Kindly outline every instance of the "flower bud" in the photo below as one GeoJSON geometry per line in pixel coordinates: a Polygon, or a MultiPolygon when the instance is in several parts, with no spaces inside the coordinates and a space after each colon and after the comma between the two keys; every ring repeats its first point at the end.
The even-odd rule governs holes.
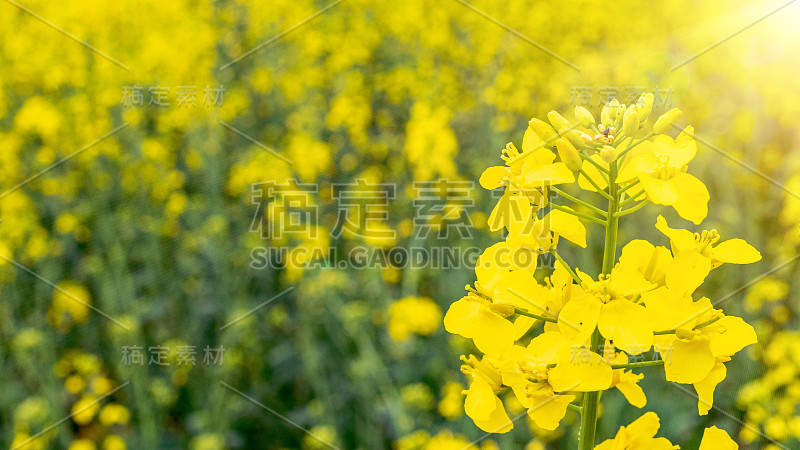
{"type": "Polygon", "coordinates": [[[543,121],[536,118],[534,118],[529,121],[529,125],[531,128],[541,140],[547,143],[552,143],[558,136],[557,132],[550,125],[543,121]]]}
{"type": "Polygon", "coordinates": [[[560,135],[568,139],[570,143],[577,148],[581,148],[585,146],[584,136],[589,136],[577,130],[571,130],[566,128],[562,128],[558,130],[560,135]]]}
{"type": "Polygon", "coordinates": [[[556,141],[556,146],[558,154],[562,162],[573,172],[580,170],[582,163],[581,157],[576,149],[568,139],[561,138],[556,141]]]}
{"type": "Polygon", "coordinates": [[[610,164],[616,160],[617,154],[617,149],[611,146],[607,145],[601,149],[600,154],[601,158],[606,162],[610,164]]]}
{"type": "Polygon", "coordinates": [[[554,129],[559,130],[563,128],[567,128],[568,129],[572,127],[568,120],[561,115],[561,114],[556,111],[550,111],[547,116],[554,129]]]}
{"type": "Polygon", "coordinates": [[[669,111],[663,114],[658,118],[653,127],[653,132],[657,134],[661,134],[666,132],[681,118],[682,112],[678,108],[674,108],[669,111]]]}
{"type": "Polygon", "coordinates": [[[618,99],[614,99],[610,102],[606,103],[603,107],[601,111],[601,123],[607,128],[614,126],[614,122],[616,119],[616,111],[619,104],[618,99]]]}
{"type": "Polygon", "coordinates": [[[595,119],[592,114],[589,110],[582,106],[576,106],[574,110],[574,114],[576,118],[582,127],[587,128],[591,128],[596,125],[595,119]]]}
{"type": "Polygon", "coordinates": [[[646,93],[641,95],[637,101],[637,106],[639,110],[639,115],[640,123],[646,122],[652,110],[654,95],[651,93],[646,93]]]}
{"type": "Polygon", "coordinates": [[[622,128],[623,119],[626,112],[626,106],[624,105],[619,105],[618,107],[617,105],[616,115],[614,119],[617,128],[622,128]]]}
{"type": "Polygon", "coordinates": [[[636,106],[632,106],[626,110],[624,117],[623,124],[623,133],[627,136],[631,137],[635,135],[639,128],[640,121],[639,120],[639,111],[636,106]]]}

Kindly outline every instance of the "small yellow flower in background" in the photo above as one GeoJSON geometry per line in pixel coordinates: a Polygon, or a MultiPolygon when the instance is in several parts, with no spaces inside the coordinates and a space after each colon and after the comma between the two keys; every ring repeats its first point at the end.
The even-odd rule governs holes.
{"type": "Polygon", "coordinates": [[[71,442],[67,450],[95,450],[96,448],[94,442],[88,439],[78,439],[71,442]]]}
{"type": "Polygon", "coordinates": [[[431,437],[427,431],[423,430],[417,430],[417,431],[397,439],[393,444],[394,449],[399,450],[421,450],[430,441],[431,437]]]}
{"type": "Polygon", "coordinates": [[[11,443],[9,448],[13,448],[16,450],[45,450],[47,447],[47,442],[43,436],[33,438],[26,433],[18,432],[11,443]]]}
{"type": "Polygon", "coordinates": [[[745,305],[748,311],[752,312],[758,310],[764,302],[774,302],[785,299],[789,294],[790,288],[786,281],[770,276],[756,282],[749,290],[745,300],[745,305]]]}
{"type": "Polygon", "coordinates": [[[393,303],[389,309],[389,314],[388,331],[391,337],[396,341],[405,341],[413,334],[421,335],[425,336],[433,334],[438,328],[442,319],[442,313],[441,309],[432,299],[425,297],[407,297],[393,303]]]}
{"type": "Polygon", "coordinates": [[[428,410],[433,406],[434,400],[434,395],[429,386],[423,383],[414,383],[401,387],[401,397],[404,403],[409,406],[421,410],[428,410]]]}
{"type": "Polygon", "coordinates": [[[459,435],[455,435],[448,431],[446,430],[440,432],[429,440],[423,450],[477,450],[478,448],[463,436],[459,435]]]}
{"type": "Polygon", "coordinates": [[[46,419],[48,412],[48,403],[46,399],[42,397],[28,397],[17,406],[14,413],[16,421],[27,423],[36,423],[46,419]]]}
{"type": "Polygon", "coordinates": [[[64,384],[66,389],[70,392],[74,394],[78,394],[82,392],[86,386],[85,380],[79,375],[73,375],[66,379],[64,384]]]}
{"type": "Polygon", "coordinates": [[[102,445],[103,450],[126,450],[126,445],[124,441],[121,437],[116,435],[110,434],[103,441],[103,447],[102,445]]]}
{"type": "Polygon", "coordinates": [[[225,447],[225,440],[222,435],[213,433],[204,433],[193,438],[190,444],[191,450],[223,450],[225,447]]]}
{"type": "Polygon", "coordinates": [[[447,382],[442,390],[442,398],[438,405],[437,410],[441,416],[449,420],[454,420],[460,417],[464,414],[464,410],[463,395],[460,393],[463,391],[463,387],[460,383],[454,382],[447,382]]]}
{"type": "Polygon", "coordinates": [[[330,448],[338,442],[338,435],[335,428],[329,425],[318,425],[311,428],[310,432],[303,437],[302,446],[302,450],[321,450],[330,448]]]}
{"type": "Polygon", "coordinates": [[[71,410],[72,416],[72,420],[79,425],[88,425],[93,419],[100,408],[99,403],[97,398],[90,395],[86,395],[74,403],[71,410]]]}
{"type": "Polygon", "coordinates": [[[109,392],[113,387],[113,381],[106,377],[102,376],[98,376],[91,379],[90,385],[94,393],[101,396],[109,392]]]}
{"type": "Polygon", "coordinates": [[[102,424],[109,426],[116,424],[126,424],[130,418],[130,413],[124,406],[114,403],[110,403],[102,408],[99,414],[99,419],[102,424]]]}
{"type": "Polygon", "coordinates": [[[91,299],[88,289],[77,283],[68,281],[58,283],[58,287],[54,292],[52,302],[47,315],[49,323],[55,328],[64,333],[68,332],[76,324],[83,324],[88,318],[91,301],[91,299]]]}

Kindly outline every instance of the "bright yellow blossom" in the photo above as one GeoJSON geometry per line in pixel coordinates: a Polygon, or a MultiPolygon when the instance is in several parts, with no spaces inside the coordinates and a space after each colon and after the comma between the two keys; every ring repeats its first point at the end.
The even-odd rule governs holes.
{"type": "Polygon", "coordinates": [[[709,196],[707,188],[701,181],[686,172],[687,165],[696,155],[696,146],[691,128],[687,128],[674,140],[666,135],[658,135],[651,144],[646,141],[633,149],[634,156],[630,164],[620,172],[619,183],[638,178],[649,200],[657,204],[673,206],[680,216],[697,224],[707,217],[709,196]]]}
{"type": "Polygon", "coordinates": [[[636,420],[627,426],[621,426],[614,439],[609,439],[596,446],[594,450],[657,450],[678,449],[679,447],[670,443],[666,438],[656,438],[654,437],[660,427],[660,421],[657,415],[652,412],[647,412],[636,420]]]}
{"type": "Polygon", "coordinates": [[[743,264],[749,264],[761,260],[761,254],[751,245],[741,239],[732,239],[717,243],[720,237],[716,230],[704,231],[700,233],[693,233],[687,230],[670,228],[664,218],[660,214],[657,219],[656,228],[670,238],[673,252],[676,256],[688,252],[696,252],[710,259],[712,268],[718,267],[724,263],[743,264]]]}

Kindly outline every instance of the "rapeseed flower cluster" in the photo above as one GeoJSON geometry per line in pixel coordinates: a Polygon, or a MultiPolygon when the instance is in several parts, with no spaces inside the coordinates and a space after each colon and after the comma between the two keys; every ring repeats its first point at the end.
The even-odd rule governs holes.
{"type": "MultiPolygon", "coordinates": [[[[725,264],[749,264],[762,259],[758,251],[742,239],[723,239],[716,230],[694,231],[671,227],[660,214],[653,226],[665,236],[660,246],[637,238],[624,245],[617,260],[617,230],[621,218],[638,211],[648,203],[670,206],[682,217],[698,225],[707,216],[709,195],[704,183],[686,171],[696,152],[692,126],[684,128],[674,140],[668,134],[682,114],[676,108],[660,116],[648,131],[645,126],[652,109],[652,94],[646,94],[627,107],[615,100],[604,105],[599,123],[587,109],[577,106],[575,125],[555,111],[548,114],[549,123],[532,118],[519,149],[511,143],[500,153],[506,165],[486,168],[479,181],[485,189],[505,188],[489,219],[489,228],[507,231],[505,240],[488,247],[475,264],[477,280],[465,296],[451,304],[443,321],[448,332],[471,339],[483,356],[463,356],[462,370],[469,380],[464,410],[484,432],[505,433],[514,427],[498,394],[510,388],[536,425],[546,430],[555,430],[571,405],[582,413],[581,448],[593,447],[599,392],[617,387],[631,404],[642,409],[648,400],[638,383],[644,375],[633,370],[647,366],[662,366],[668,381],[692,385],[698,396],[698,413],[705,416],[711,408],[715,386],[726,377],[725,365],[737,352],[757,341],[755,330],[741,318],[725,314],[707,297],[696,298],[695,293],[711,271],[725,264]],[[595,277],[569,265],[557,250],[562,239],[586,248],[586,224],[596,224],[606,228],[602,268],[595,277]],[[605,210],[564,189],[577,182],[579,188],[604,198],[608,206],[605,210]],[[551,253],[556,261],[554,270],[542,277],[540,259],[551,253]],[[651,351],[661,358],[642,362],[630,360],[651,351]],[[529,338],[536,322],[544,323],[541,332],[529,338]],[[584,392],[581,406],[572,404],[584,392]]],[[[657,418],[650,412],[615,437],[617,443],[651,439],[657,429],[657,418]]],[[[630,448],[617,444],[601,444],[601,448],[630,448]]],[[[720,433],[709,431],[712,440],[720,433]]]]}

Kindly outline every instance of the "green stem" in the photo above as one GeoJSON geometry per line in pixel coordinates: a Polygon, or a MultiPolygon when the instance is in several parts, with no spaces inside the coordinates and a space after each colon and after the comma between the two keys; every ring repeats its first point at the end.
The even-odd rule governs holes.
{"type": "Polygon", "coordinates": [[[623,201],[619,204],[619,209],[621,210],[626,207],[632,203],[634,203],[639,200],[639,199],[643,194],[646,198],[646,194],[643,190],[637,194],[623,201]]]}
{"type": "Polygon", "coordinates": [[[629,189],[639,184],[640,181],[637,177],[637,179],[630,183],[620,190],[619,189],[619,193],[620,195],[627,191],[629,189]]]}
{"type": "MultiPolygon", "coordinates": [[[[615,214],[618,210],[619,195],[616,180],[618,167],[616,161],[610,165],[609,178],[609,191],[611,198],[606,218],[606,230],[604,248],[602,273],[609,274],[616,258],[616,252],[619,217],[615,214]]],[[[583,402],[579,435],[579,450],[591,450],[594,446],[600,399],[600,391],[585,393],[583,402]]],[[[602,355],[601,347],[603,339],[598,329],[595,329],[592,335],[591,342],[592,351],[602,355]]]]}
{"type": "Polygon", "coordinates": [[[563,265],[575,282],[580,283],[580,279],[576,274],[559,254],[553,248],[552,253],[557,260],[563,265]]]}
{"type": "Polygon", "coordinates": [[[575,216],[581,218],[592,221],[601,225],[606,225],[606,222],[596,217],[586,214],[564,207],[560,205],[550,203],[550,207],[552,208],[575,216]]]}
{"type": "Polygon", "coordinates": [[[609,174],[609,170],[604,167],[598,163],[598,162],[593,159],[584,151],[580,152],[580,156],[585,160],[589,162],[597,168],[606,180],[607,182],[607,175],[609,174]]]}
{"type": "Polygon", "coordinates": [[[634,207],[615,213],[616,217],[620,217],[636,212],[650,202],[646,199],[634,207]]]}
{"type": "Polygon", "coordinates": [[[707,321],[702,323],[695,326],[694,329],[698,329],[703,328],[716,322],[721,319],[721,316],[717,316],[707,321]]]}
{"type": "MultiPolygon", "coordinates": [[[[697,325],[693,329],[695,330],[703,328],[712,324],[716,322],[721,319],[721,315],[711,319],[707,321],[697,325]]],[[[677,330],[675,329],[671,329],[669,330],[655,331],[653,335],[662,335],[675,334],[677,330]]]]}
{"type": "Polygon", "coordinates": [[[601,189],[597,183],[581,168],[579,171],[580,174],[584,176],[584,177],[597,191],[600,194],[608,200],[611,200],[611,196],[607,193],[606,193],[604,189],[601,189]]]}
{"type": "Polygon", "coordinates": [[[555,318],[543,316],[531,313],[523,309],[515,307],[515,311],[517,314],[537,319],[545,321],[554,323],[558,323],[558,320],[555,318]]]}
{"type": "Polygon", "coordinates": [[[629,151],[641,143],[652,138],[655,134],[654,132],[650,132],[645,136],[628,147],[622,152],[618,155],[618,160],[622,162],[623,159],[629,151]]]}
{"type": "Polygon", "coordinates": [[[673,330],[668,330],[654,331],[653,335],[664,335],[675,334],[676,332],[676,330],[672,329],[673,330]]]}
{"type": "Polygon", "coordinates": [[[664,360],[653,360],[651,361],[637,362],[633,363],[621,364],[615,364],[611,365],[612,369],[619,369],[636,368],[654,366],[659,366],[664,364],[664,360]]]}
{"type": "Polygon", "coordinates": [[[598,214],[605,217],[607,213],[599,208],[596,207],[567,193],[553,186],[552,185],[551,190],[555,192],[559,195],[574,203],[585,207],[598,214]]]}

